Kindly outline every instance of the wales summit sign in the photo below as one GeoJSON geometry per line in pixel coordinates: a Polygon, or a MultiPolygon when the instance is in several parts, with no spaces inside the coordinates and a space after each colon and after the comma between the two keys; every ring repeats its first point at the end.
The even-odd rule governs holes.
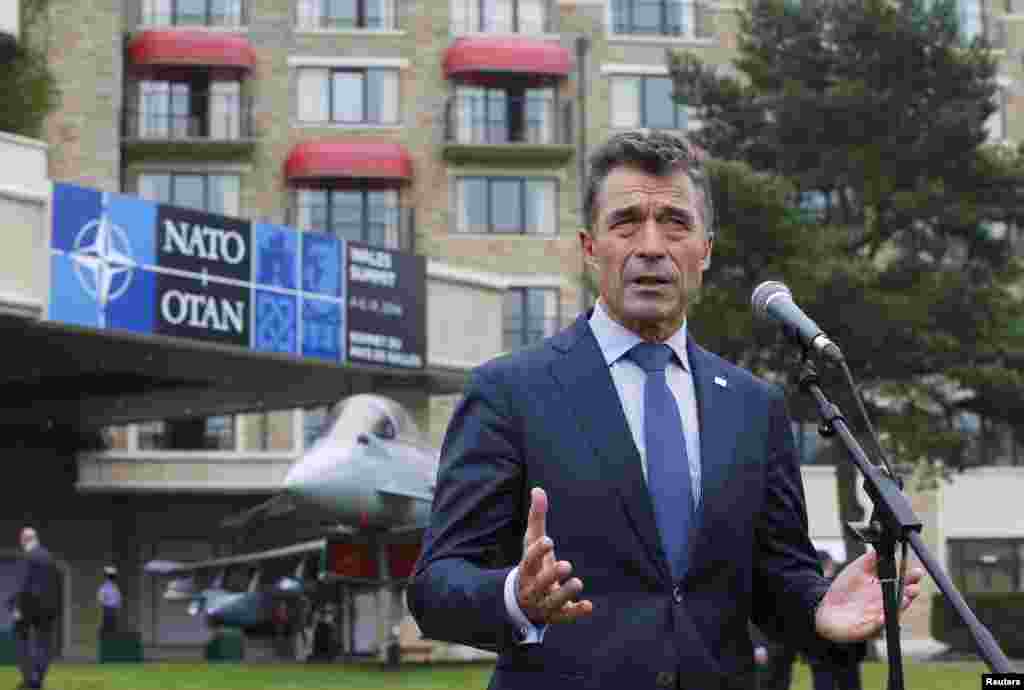
{"type": "Polygon", "coordinates": [[[157,334],[339,362],[354,361],[411,369],[425,366],[425,258],[348,242],[333,236],[158,204],[127,196],[60,183],[54,185],[49,320],[102,329],[121,329],[143,334],[157,334]]]}

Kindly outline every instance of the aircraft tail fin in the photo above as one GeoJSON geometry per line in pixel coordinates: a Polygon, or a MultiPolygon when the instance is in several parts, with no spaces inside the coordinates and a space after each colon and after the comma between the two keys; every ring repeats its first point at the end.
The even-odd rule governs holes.
{"type": "Polygon", "coordinates": [[[235,529],[245,528],[260,520],[277,518],[294,512],[296,507],[291,498],[285,494],[279,494],[261,504],[242,512],[224,518],[220,524],[222,528],[235,529]]]}

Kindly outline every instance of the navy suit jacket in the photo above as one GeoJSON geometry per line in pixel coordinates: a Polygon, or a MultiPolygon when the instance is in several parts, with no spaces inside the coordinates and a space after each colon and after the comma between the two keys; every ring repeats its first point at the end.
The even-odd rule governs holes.
{"type": "Polygon", "coordinates": [[[827,588],[809,539],[802,483],[782,391],[688,341],[700,424],[702,501],[690,543],[689,571],[674,583],[660,542],[641,462],[610,372],[583,314],[575,324],[538,346],[496,359],[475,370],[444,439],[431,520],[408,593],[409,606],[425,637],[495,650],[499,656],[491,688],[631,688],[682,687],[698,690],[751,687],[754,670],[748,620],[802,648],[816,649],[825,644],[813,631],[813,609],[827,588]],[[519,561],[533,486],[544,488],[550,500],[546,526],[559,558],[570,561],[595,609],[590,616],[569,624],[550,625],[541,645],[518,645],[518,631],[506,613],[503,590],[506,576],[519,561]]]}
{"type": "Polygon", "coordinates": [[[50,552],[44,547],[40,545],[26,553],[19,560],[17,570],[17,587],[7,602],[9,608],[17,607],[26,621],[31,622],[55,617],[59,614],[60,595],[60,576],[58,568],[50,552]]]}

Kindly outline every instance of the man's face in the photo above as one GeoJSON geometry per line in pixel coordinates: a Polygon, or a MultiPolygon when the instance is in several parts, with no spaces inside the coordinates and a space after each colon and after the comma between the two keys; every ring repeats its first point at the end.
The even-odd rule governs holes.
{"type": "Polygon", "coordinates": [[[648,339],[664,340],[681,327],[688,307],[697,296],[711,253],[712,245],[705,228],[700,194],[684,170],[662,178],[630,167],[617,167],[610,172],[598,197],[592,233],[580,232],[580,239],[585,258],[599,272],[599,289],[603,303],[611,318],[648,339]]]}

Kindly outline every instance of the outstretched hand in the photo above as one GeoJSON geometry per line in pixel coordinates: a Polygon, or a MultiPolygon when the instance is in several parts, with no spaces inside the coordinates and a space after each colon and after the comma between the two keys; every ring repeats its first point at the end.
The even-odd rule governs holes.
{"type": "Polygon", "coordinates": [[[575,601],[583,587],[582,581],[575,577],[568,579],[572,571],[572,565],[567,561],[556,561],[553,541],[546,533],[547,496],[543,489],[535,488],[531,490],[531,501],[524,541],[524,553],[519,565],[518,581],[516,591],[517,602],[528,619],[536,625],[573,621],[592,612],[593,604],[590,600],[575,601]]]}
{"type": "MultiPolygon", "coordinates": [[[[876,552],[871,549],[841,571],[826,593],[816,613],[815,623],[818,634],[835,642],[851,642],[869,639],[880,631],[885,621],[881,585],[879,581],[877,567],[878,557],[876,552]]],[[[922,568],[911,568],[906,576],[899,611],[904,612],[921,592],[920,581],[924,574],[922,568]]]]}

